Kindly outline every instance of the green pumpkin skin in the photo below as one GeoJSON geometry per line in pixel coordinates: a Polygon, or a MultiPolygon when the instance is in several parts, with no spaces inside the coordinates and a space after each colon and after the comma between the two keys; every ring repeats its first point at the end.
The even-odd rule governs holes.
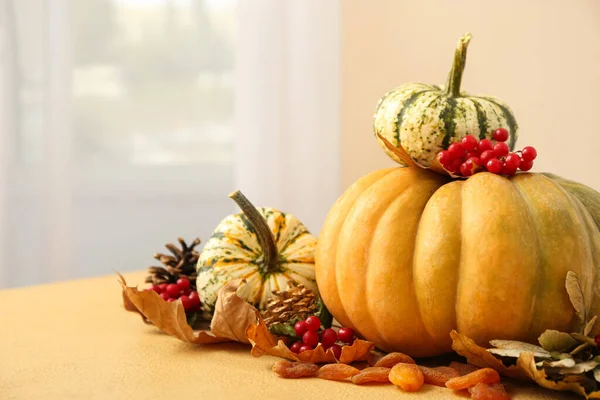
{"type": "MultiPolygon", "coordinates": [[[[481,139],[486,138],[491,139],[493,131],[499,128],[506,128],[509,132],[508,146],[513,150],[518,136],[518,125],[512,111],[507,104],[495,97],[470,95],[459,90],[466,59],[466,48],[472,36],[467,35],[460,39],[455,55],[453,67],[449,74],[447,86],[430,85],[422,83],[408,83],[400,86],[385,94],[379,101],[374,117],[373,129],[376,137],[378,133],[396,147],[402,146],[417,163],[429,167],[440,150],[447,149],[451,143],[458,142],[465,136],[469,134],[481,139]]],[[[391,158],[404,166],[406,164],[384,146],[382,141],[378,139],[380,144],[391,158]]]]}

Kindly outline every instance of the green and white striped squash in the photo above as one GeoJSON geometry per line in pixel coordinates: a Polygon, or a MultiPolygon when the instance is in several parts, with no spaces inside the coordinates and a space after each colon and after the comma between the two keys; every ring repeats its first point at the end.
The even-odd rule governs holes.
{"type": "MultiPolygon", "coordinates": [[[[396,147],[402,146],[415,161],[423,166],[429,167],[440,150],[447,149],[451,143],[459,141],[465,136],[470,134],[481,139],[491,137],[493,131],[501,127],[506,128],[509,132],[508,144],[511,150],[514,148],[518,132],[518,125],[510,107],[496,97],[471,95],[460,91],[462,76],[465,67],[467,47],[472,35],[468,34],[460,39],[455,53],[453,65],[448,77],[447,86],[430,85],[422,83],[409,83],[402,85],[387,93],[380,99],[374,117],[374,134],[380,134],[396,147]]],[[[399,163],[406,164],[384,146],[382,141],[378,139],[379,143],[390,157],[399,163]]]]}
{"type": "Polygon", "coordinates": [[[197,265],[197,289],[201,300],[204,317],[208,318],[213,314],[218,292],[227,282],[243,277],[246,281],[239,287],[237,294],[260,310],[266,309],[267,300],[272,297],[275,290],[287,290],[290,281],[301,284],[318,294],[315,276],[314,257],[316,246],[316,239],[295,216],[270,208],[255,208],[241,192],[237,191],[229,195],[240,207],[243,212],[227,216],[218,225],[203,249],[197,265]]]}

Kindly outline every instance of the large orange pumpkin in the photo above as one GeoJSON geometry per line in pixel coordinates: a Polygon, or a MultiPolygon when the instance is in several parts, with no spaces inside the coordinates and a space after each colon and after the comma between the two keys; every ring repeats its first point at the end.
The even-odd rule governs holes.
{"type": "Polygon", "coordinates": [[[330,211],[318,240],[316,255],[316,278],[322,298],[336,319],[388,351],[401,351],[417,357],[437,355],[451,350],[449,332],[455,328],[484,346],[490,339],[512,339],[534,342],[545,329],[568,331],[576,329],[578,322],[565,289],[565,278],[569,270],[580,276],[589,315],[600,314],[600,233],[594,221],[600,216],[600,194],[584,186],[538,174],[524,173],[508,178],[483,172],[464,180],[454,180],[417,168],[392,168],[373,172],[357,181],[343,194],[330,211]]]}

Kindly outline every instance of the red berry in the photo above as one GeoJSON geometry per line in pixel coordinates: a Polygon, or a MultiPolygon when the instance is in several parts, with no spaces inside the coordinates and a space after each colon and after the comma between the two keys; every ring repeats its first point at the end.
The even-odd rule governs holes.
{"type": "Polygon", "coordinates": [[[533,165],[533,161],[526,161],[522,160],[519,166],[519,170],[520,169],[523,171],[528,171],[532,169],[533,165]]]}
{"type": "Polygon", "coordinates": [[[511,176],[515,175],[516,171],[516,169],[514,169],[504,164],[503,168],[502,169],[501,174],[507,176],[511,176]]]}
{"type": "Polygon", "coordinates": [[[479,143],[477,147],[478,151],[481,153],[482,153],[488,150],[492,150],[494,146],[492,141],[488,139],[482,139],[479,143]]]}
{"type": "Polygon", "coordinates": [[[505,128],[500,128],[493,132],[493,139],[497,141],[498,142],[504,142],[508,139],[509,133],[505,128]]]}
{"type": "Polygon", "coordinates": [[[477,146],[478,142],[476,138],[475,137],[471,135],[466,135],[468,136],[463,137],[461,141],[463,148],[468,151],[474,150],[477,146]]]}
{"type": "Polygon", "coordinates": [[[334,355],[336,359],[340,360],[342,350],[341,346],[337,344],[334,344],[330,346],[330,348],[334,355]]]}
{"type": "Polygon", "coordinates": [[[293,353],[297,353],[296,354],[300,352],[300,348],[302,347],[302,343],[301,341],[297,341],[291,345],[290,349],[293,353]]]}
{"type": "Polygon", "coordinates": [[[503,162],[495,158],[491,158],[486,164],[487,170],[492,173],[497,174],[498,174],[502,171],[503,163],[503,162]]]}
{"type": "Polygon", "coordinates": [[[318,331],[321,325],[321,322],[319,318],[315,316],[309,316],[306,320],[306,324],[308,332],[309,331],[318,331]]]}
{"type": "Polygon", "coordinates": [[[600,334],[596,335],[594,339],[597,345],[600,347],[600,334]]]}
{"type": "Polygon", "coordinates": [[[167,301],[171,298],[170,297],[166,292],[162,292],[161,294],[160,292],[160,296],[163,300],[167,301]]]}
{"type": "Polygon", "coordinates": [[[186,278],[181,278],[177,280],[177,285],[183,290],[184,290],[190,287],[190,281],[186,278]]]}
{"type": "Polygon", "coordinates": [[[152,284],[151,290],[152,290],[157,293],[159,294],[163,292],[162,291],[159,285],[154,284],[153,286],[152,284]]]}
{"type": "Polygon", "coordinates": [[[186,310],[190,309],[193,305],[191,300],[190,299],[187,295],[183,295],[179,297],[179,301],[180,299],[182,303],[185,310],[186,310]]]}
{"type": "Polygon", "coordinates": [[[200,305],[200,300],[198,292],[193,291],[189,294],[189,298],[192,302],[192,306],[196,306],[200,305]]]}
{"type": "Polygon", "coordinates": [[[306,332],[308,328],[306,324],[306,321],[302,320],[295,323],[294,328],[295,332],[298,337],[302,337],[302,335],[306,332]]]}
{"type": "Polygon", "coordinates": [[[182,295],[186,295],[188,296],[192,293],[192,289],[191,288],[187,288],[182,290],[181,289],[181,293],[182,295]]]}
{"type": "Polygon", "coordinates": [[[324,347],[329,347],[334,344],[337,340],[337,334],[333,329],[329,328],[330,329],[326,329],[321,332],[321,342],[324,347]]]}
{"type": "Polygon", "coordinates": [[[304,344],[309,346],[313,349],[319,342],[319,334],[315,331],[306,331],[302,336],[302,340],[304,344]]]}
{"type": "Polygon", "coordinates": [[[482,165],[481,161],[479,157],[473,156],[475,157],[471,157],[466,161],[467,163],[468,164],[473,166],[473,168],[478,168],[482,165]]]}
{"type": "Polygon", "coordinates": [[[494,158],[494,152],[491,150],[486,150],[480,155],[480,159],[481,165],[487,165],[488,161],[494,158]]]}
{"type": "Polygon", "coordinates": [[[506,157],[509,153],[509,148],[507,144],[503,142],[500,142],[495,145],[493,150],[496,157],[506,157]]]}
{"type": "Polygon", "coordinates": [[[469,167],[467,163],[466,162],[461,165],[460,170],[461,175],[465,177],[471,176],[473,174],[473,170],[470,168],[469,167]]]}
{"type": "Polygon", "coordinates": [[[523,148],[522,153],[522,159],[525,161],[534,161],[537,156],[537,152],[535,148],[531,146],[527,146],[523,148]]]}
{"type": "Polygon", "coordinates": [[[481,157],[480,156],[479,152],[475,151],[470,151],[466,153],[465,160],[469,160],[467,159],[472,158],[474,157],[477,158],[481,157]]]}
{"type": "Polygon", "coordinates": [[[312,350],[313,350],[313,347],[312,347],[308,345],[304,344],[305,345],[301,345],[299,349],[299,353],[301,353],[305,351],[312,350]]]}
{"type": "Polygon", "coordinates": [[[163,283],[159,285],[158,284],[160,291],[160,293],[165,292],[168,285],[167,283],[163,283]]]}
{"type": "Polygon", "coordinates": [[[176,301],[176,299],[174,298],[169,297],[166,301],[170,303],[176,301]]]}
{"type": "Polygon", "coordinates": [[[338,334],[338,339],[343,342],[346,343],[351,344],[353,341],[354,337],[354,333],[352,329],[350,328],[344,327],[339,329],[338,334]]]}
{"type": "Polygon", "coordinates": [[[462,160],[460,159],[456,159],[454,160],[453,160],[447,169],[451,172],[455,174],[458,174],[460,171],[460,167],[462,164],[462,160]]]}
{"type": "Polygon", "coordinates": [[[181,290],[179,286],[176,284],[169,284],[166,289],[166,293],[171,297],[176,298],[179,296],[181,290]]]}
{"type": "Polygon", "coordinates": [[[511,153],[506,157],[505,162],[505,166],[510,169],[513,170],[514,168],[515,172],[518,169],[521,162],[521,158],[518,154],[514,153],[511,153]]]}
{"type": "Polygon", "coordinates": [[[454,143],[449,146],[449,147],[447,151],[451,154],[450,155],[453,159],[457,159],[460,158],[464,155],[465,151],[464,147],[459,143],[454,143]]]}
{"type": "Polygon", "coordinates": [[[440,163],[445,168],[450,164],[453,159],[452,158],[450,154],[447,150],[443,150],[439,152],[437,156],[440,163]]]}

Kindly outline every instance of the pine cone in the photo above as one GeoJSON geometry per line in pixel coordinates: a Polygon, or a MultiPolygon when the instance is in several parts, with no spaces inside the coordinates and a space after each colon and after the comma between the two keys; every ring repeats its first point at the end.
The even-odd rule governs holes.
{"type": "Polygon", "coordinates": [[[303,320],[317,312],[316,296],[314,292],[303,285],[292,282],[288,283],[291,287],[285,291],[273,291],[274,297],[267,302],[267,308],[263,313],[264,323],[269,327],[276,323],[286,323],[292,320],[303,320]]]}
{"type": "Polygon", "coordinates": [[[149,276],[146,277],[145,282],[154,284],[169,283],[175,283],[180,278],[187,278],[190,282],[190,288],[196,291],[196,279],[197,275],[196,266],[199,257],[199,253],[193,249],[200,244],[200,239],[196,238],[193,242],[188,245],[182,238],[177,238],[181,245],[181,249],[177,248],[174,244],[168,242],[165,246],[173,255],[155,253],[153,257],[161,262],[164,266],[152,266],[148,268],[149,276]]]}

